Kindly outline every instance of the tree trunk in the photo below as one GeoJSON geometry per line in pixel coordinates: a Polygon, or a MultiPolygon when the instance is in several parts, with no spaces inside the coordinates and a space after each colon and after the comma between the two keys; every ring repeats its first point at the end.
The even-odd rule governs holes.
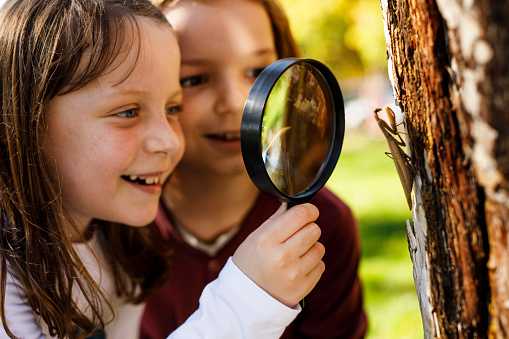
{"type": "Polygon", "coordinates": [[[396,101],[404,114],[407,146],[415,176],[414,183],[413,225],[407,222],[409,248],[414,266],[414,277],[422,315],[425,338],[505,338],[509,337],[509,170],[509,69],[507,62],[509,51],[509,2],[496,0],[426,0],[381,0],[386,36],[389,72],[396,101]]]}

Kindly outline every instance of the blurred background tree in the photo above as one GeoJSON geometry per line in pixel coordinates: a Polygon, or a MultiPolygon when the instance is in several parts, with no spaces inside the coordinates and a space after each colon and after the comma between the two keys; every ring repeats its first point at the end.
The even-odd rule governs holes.
{"type": "Polygon", "coordinates": [[[384,72],[387,68],[382,18],[379,2],[375,0],[280,0],[287,12],[293,32],[298,40],[304,56],[317,59],[328,65],[338,77],[343,79],[359,77],[378,72],[384,72]]]}
{"type": "Polygon", "coordinates": [[[296,39],[302,51],[303,56],[319,60],[330,67],[338,79],[345,99],[346,131],[342,154],[327,186],[350,205],[358,220],[361,234],[362,250],[360,273],[363,284],[365,306],[369,319],[368,338],[423,338],[423,332],[418,301],[413,281],[412,266],[406,238],[405,221],[411,217],[394,165],[384,152],[388,152],[388,147],[373,118],[373,109],[387,105],[400,112],[395,106],[388,77],[382,14],[379,0],[279,0],[285,9],[296,39]]]}

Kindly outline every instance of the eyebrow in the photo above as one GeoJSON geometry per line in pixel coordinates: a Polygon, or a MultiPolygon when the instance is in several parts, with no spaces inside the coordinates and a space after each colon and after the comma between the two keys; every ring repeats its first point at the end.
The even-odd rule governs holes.
{"type": "MultiPolygon", "coordinates": [[[[198,57],[199,58],[186,58],[182,57],[181,64],[192,65],[200,64],[204,64],[209,63],[207,59],[198,57]]],[[[264,49],[257,50],[245,56],[261,56],[273,54],[273,53],[276,54],[276,49],[274,48],[262,48],[264,49]]]]}
{"type": "MultiPolygon", "coordinates": [[[[131,89],[127,90],[122,90],[121,89],[120,94],[125,95],[137,95],[146,94],[152,92],[151,90],[145,89],[131,89]]],[[[183,93],[182,88],[179,88],[179,89],[173,92],[169,97],[170,98],[175,98],[183,95],[183,93]]]]}

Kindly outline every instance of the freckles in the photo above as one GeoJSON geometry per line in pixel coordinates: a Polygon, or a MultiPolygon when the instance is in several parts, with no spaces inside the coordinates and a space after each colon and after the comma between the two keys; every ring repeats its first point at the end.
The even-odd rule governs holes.
{"type": "Polygon", "coordinates": [[[99,147],[103,147],[107,146],[108,150],[107,151],[108,153],[112,153],[111,156],[119,156],[123,158],[132,158],[136,153],[142,146],[142,141],[140,137],[139,133],[134,132],[130,131],[123,132],[125,133],[112,134],[106,139],[108,139],[107,143],[104,139],[99,147]]]}
{"type": "Polygon", "coordinates": [[[124,171],[134,157],[135,152],[135,148],[132,141],[136,140],[136,134],[123,130],[109,127],[99,126],[95,123],[94,128],[83,129],[72,136],[73,140],[73,151],[75,160],[80,163],[82,168],[96,167],[97,171],[90,169],[90,176],[96,175],[98,170],[102,176],[111,178],[117,176],[119,171],[124,171]]]}

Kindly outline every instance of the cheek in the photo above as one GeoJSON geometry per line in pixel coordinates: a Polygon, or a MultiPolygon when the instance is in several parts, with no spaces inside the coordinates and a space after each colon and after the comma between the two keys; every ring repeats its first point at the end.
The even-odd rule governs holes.
{"type": "Polygon", "coordinates": [[[83,176],[90,180],[98,180],[93,177],[109,179],[119,176],[120,173],[128,168],[135,156],[139,145],[139,136],[132,132],[98,128],[97,133],[91,134],[87,137],[83,136],[81,142],[77,144],[74,151],[75,163],[84,172],[83,176]]]}
{"type": "Polygon", "coordinates": [[[186,107],[179,118],[180,128],[180,133],[181,137],[186,139],[189,143],[189,138],[195,135],[200,135],[203,128],[202,126],[206,120],[205,115],[197,109],[192,105],[189,105],[191,106],[186,107]]]}
{"type": "Polygon", "coordinates": [[[213,107],[215,100],[213,93],[209,90],[188,89],[188,91],[184,90],[183,103],[183,110],[179,118],[180,123],[185,134],[186,134],[207,121],[207,119],[213,112],[213,107]]]}
{"type": "Polygon", "coordinates": [[[175,133],[175,134],[180,146],[178,150],[176,151],[172,157],[172,164],[176,165],[182,158],[185,151],[186,142],[185,139],[182,127],[180,121],[178,123],[172,124],[172,127],[175,133]]]}
{"type": "Polygon", "coordinates": [[[138,133],[131,131],[126,131],[114,132],[107,130],[103,134],[102,138],[97,140],[100,141],[96,146],[102,149],[104,153],[112,155],[117,154],[134,153],[138,147],[140,147],[142,143],[142,136],[138,135],[138,133]]]}
{"type": "Polygon", "coordinates": [[[76,145],[84,150],[89,158],[89,161],[100,162],[120,156],[128,151],[131,147],[132,142],[136,138],[130,133],[113,133],[105,128],[102,133],[95,133],[95,135],[90,135],[86,137],[86,140],[82,140],[81,144],[76,145]]]}

